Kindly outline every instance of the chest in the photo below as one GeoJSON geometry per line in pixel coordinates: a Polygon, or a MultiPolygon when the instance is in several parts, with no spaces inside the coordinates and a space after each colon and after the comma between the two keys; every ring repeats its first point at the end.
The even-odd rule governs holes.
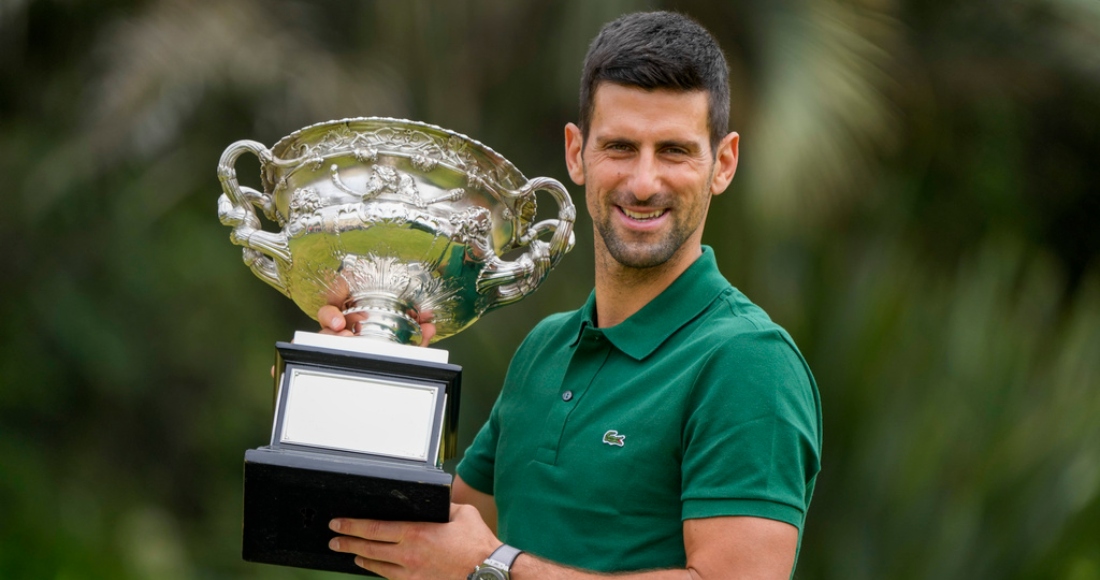
{"type": "Polygon", "coordinates": [[[511,377],[501,400],[501,433],[497,455],[496,486],[499,494],[523,499],[527,505],[545,496],[565,494],[576,497],[600,498],[600,508],[615,514],[650,512],[677,517],[680,509],[682,430],[698,363],[680,355],[636,361],[599,338],[581,341],[575,351],[540,358],[511,377]]]}

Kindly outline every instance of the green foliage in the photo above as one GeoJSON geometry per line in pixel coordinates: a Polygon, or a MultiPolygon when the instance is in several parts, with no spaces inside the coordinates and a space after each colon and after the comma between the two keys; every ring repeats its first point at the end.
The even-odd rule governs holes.
{"type": "MultiPolygon", "coordinates": [[[[563,179],[562,125],[575,117],[577,76],[587,42],[603,22],[626,10],[667,7],[690,13],[716,33],[728,53],[734,85],[733,123],[742,136],[741,170],[730,191],[714,201],[706,234],[727,276],[795,335],[819,381],[826,419],[824,467],[806,529],[798,578],[1100,578],[1100,227],[1100,168],[1096,138],[1100,131],[1100,7],[1086,0],[771,3],[750,1],[358,2],[123,0],[97,2],[0,1],[0,249],[0,578],[319,578],[331,575],[243,563],[239,556],[242,451],[263,444],[270,428],[272,343],[316,323],[249,273],[216,216],[218,155],[230,142],[248,137],[268,144],[307,124],[344,116],[398,116],[431,122],[471,135],[504,154],[528,175],[563,179]]],[[[581,216],[576,247],[538,293],[441,344],[465,370],[459,445],[469,443],[492,404],[514,347],[543,315],[579,306],[592,285],[591,227],[581,216]]],[[[242,181],[258,186],[256,162],[240,162],[242,181]]]]}
{"type": "MultiPolygon", "coordinates": [[[[823,473],[804,549],[817,557],[802,572],[808,576],[854,578],[1000,578],[1010,571],[1023,571],[1068,540],[1066,530],[1094,521],[1100,488],[1100,428],[1093,418],[1100,407],[1100,357],[1089,356],[1100,351],[1100,295],[1096,277],[1069,304],[1065,302],[1049,256],[1025,252],[1019,245],[993,238],[962,259],[957,273],[945,276],[917,263],[898,246],[877,248],[839,276],[847,281],[825,298],[826,318],[814,340],[816,369],[830,413],[826,413],[831,469],[823,473]],[[843,491],[858,489],[858,501],[843,491]]],[[[1091,547],[1080,546],[1075,557],[1088,557],[1091,547]]]]}

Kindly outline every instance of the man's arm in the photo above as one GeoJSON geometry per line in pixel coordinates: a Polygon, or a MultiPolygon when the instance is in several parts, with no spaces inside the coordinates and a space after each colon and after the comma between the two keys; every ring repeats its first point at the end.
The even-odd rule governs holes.
{"type": "Polygon", "coordinates": [[[471,505],[477,509],[488,528],[495,534],[497,533],[497,510],[494,497],[479,491],[468,485],[461,477],[456,475],[454,481],[452,491],[452,503],[471,505]]]}
{"type": "MultiPolygon", "coordinates": [[[[717,517],[688,520],[683,524],[687,565],[685,569],[663,570],[607,575],[570,568],[522,553],[512,566],[512,580],[595,580],[612,576],[620,580],[787,580],[793,568],[799,530],[789,524],[756,517],[717,517]]],[[[343,535],[330,542],[331,549],[356,555],[356,564],[392,580],[460,579],[465,577],[501,543],[483,519],[477,517],[477,512],[468,506],[452,504],[451,522],[444,524],[416,523],[345,519],[332,520],[332,529],[343,535]]],[[[492,496],[481,494],[471,501],[481,501],[492,496]]],[[[480,494],[462,483],[475,494],[480,494]]]]}
{"type": "MultiPolygon", "coordinates": [[[[493,496],[480,492],[456,476],[452,490],[451,522],[444,524],[416,523],[344,519],[333,520],[331,528],[343,535],[329,544],[334,550],[357,555],[356,564],[393,580],[462,579],[503,543],[497,537],[497,510],[493,496]]],[[[512,567],[512,580],[593,580],[612,576],[621,580],[692,580],[789,579],[793,567],[798,537],[797,527],[778,521],[753,517],[715,517],[686,520],[683,525],[687,565],[685,569],[663,570],[606,575],[571,568],[524,553],[517,558],[512,567]]],[[[320,310],[318,318],[324,333],[351,335],[349,322],[336,307],[326,306],[320,310]]]]}
{"type": "MultiPolygon", "coordinates": [[[[617,580],[747,580],[768,579],[785,580],[789,578],[794,564],[798,533],[797,528],[786,523],[755,517],[717,517],[684,521],[685,548],[687,555],[687,568],[682,570],[665,570],[628,574],[613,574],[617,580]]],[[[512,580],[595,580],[609,576],[567,568],[523,553],[512,566],[512,580]]]]}

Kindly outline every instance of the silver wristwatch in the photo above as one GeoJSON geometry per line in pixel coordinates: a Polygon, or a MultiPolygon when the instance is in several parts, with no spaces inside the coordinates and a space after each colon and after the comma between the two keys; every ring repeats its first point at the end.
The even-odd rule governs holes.
{"type": "Polygon", "coordinates": [[[522,551],[506,544],[503,544],[492,553],[481,565],[477,566],[473,572],[467,576],[467,580],[511,580],[510,570],[516,558],[522,551]]]}

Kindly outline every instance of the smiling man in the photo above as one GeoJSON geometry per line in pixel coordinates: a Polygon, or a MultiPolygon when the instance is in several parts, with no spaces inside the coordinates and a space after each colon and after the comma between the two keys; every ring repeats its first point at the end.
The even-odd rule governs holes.
{"type": "MultiPolygon", "coordinates": [[[[790,336],[719,274],[712,250],[700,243],[711,199],[728,188],[737,167],[739,136],[728,130],[729,92],[726,60],[711,35],[695,22],[677,14],[659,12],[627,15],[605,26],[589,48],[582,77],[580,123],[565,128],[566,162],[571,179],[583,187],[595,230],[595,289],[580,310],[550,316],[531,332],[514,356],[501,394],[489,418],[457,469],[451,520],[447,525],[333,519],[333,550],[355,554],[357,564],[390,579],[567,580],[598,578],[610,573],[628,580],[705,580],[792,577],[807,510],[820,464],[821,416],[816,384],[790,336]]],[[[327,307],[318,316],[330,332],[341,332],[347,323],[335,308],[327,307]]]]}

